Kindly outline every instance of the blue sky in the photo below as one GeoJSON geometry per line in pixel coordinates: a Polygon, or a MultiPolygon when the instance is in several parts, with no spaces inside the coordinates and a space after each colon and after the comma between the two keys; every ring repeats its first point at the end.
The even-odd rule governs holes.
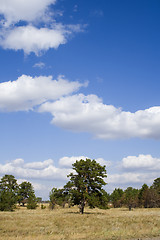
{"type": "Polygon", "coordinates": [[[26,180],[32,182],[37,195],[41,196],[46,200],[52,187],[62,187],[67,180],[66,175],[71,171],[73,162],[77,159],[88,157],[106,165],[108,176],[106,189],[109,193],[116,187],[125,188],[129,186],[140,187],[144,182],[151,186],[154,179],[159,177],[160,161],[159,143],[160,137],[160,108],[159,104],[160,72],[159,66],[160,62],[160,17],[159,13],[160,5],[159,1],[136,0],[124,1],[115,0],[111,1],[107,0],[69,0],[38,0],[30,1],[0,0],[0,137],[1,154],[0,159],[0,176],[7,174],[13,174],[20,182],[26,180]]]}

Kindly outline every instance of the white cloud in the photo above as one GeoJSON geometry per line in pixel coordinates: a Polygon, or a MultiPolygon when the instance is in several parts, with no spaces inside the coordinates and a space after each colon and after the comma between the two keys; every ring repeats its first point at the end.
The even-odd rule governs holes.
{"type": "Polygon", "coordinates": [[[54,180],[66,180],[67,178],[67,173],[68,175],[71,171],[71,169],[62,169],[54,166],[53,162],[54,161],[50,159],[43,162],[34,162],[25,164],[24,159],[23,162],[16,159],[16,160],[9,162],[3,165],[4,164],[0,164],[0,175],[9,174],[11,174],[15,176],[15,177],[29,179],[35,179],[54,180]],[[19,161],[19,166],[18,164],[19,161]]]}
{"type": "MultiPolygon", "coordinates": [[[[73,171],[72,166],[72,164],[78,160],[82,159],[86,160],[86,157],[82,156],[76,156],[78,157],[72,156],[74,157],[66,157],[60,158],[58,162],[59,166],[57,168],[54,164],[54,162],[52,159],[48,159],[44,161],[36,162],[24,163],[26,162],[22,159],[16,159],[5,164],[0,164],[0,175],[7,174],[12,174],[20,179],[29,179],[58,180],[63,180],[63,181],[67,180],[67,175],[71,172],[73,171]]],[[[100,158],[97,158],[96,161],[100,163],[107,163],[104,159],[100,158]]]]}
{"type": "Polygon", "coordinates": [[[77,156],[79,157],[72,156],[74,157],[66,157],[60,158],[59,163],[60,166],[63,167],[72,167],[72,164],[76,162],[77,159],[78,161],[82,159],[84,160],[88,157],[82,156],[77,156]]]}
{"type": "Polygon", "coordinates": [[[141,154],[137,157],[138,156],[129,156],[125,158],[123,158],[122,163],[122,167],[124,167],[126,169],[135,170],[140,169],[153,170],[151,171],[156,170],[156,171],[160,170],[160,158],[154,158],[150,155],[145,155],[141,154]]]}
{"type": "Polygon", "coordinates": [[[27,54],[34,52],[37,56],[51,48],[57,49],[61,44],[65,44],[67,41],[69,36],[75,32],[79,32],[83,31],[86,25],[82,26],[81,24],[69,25],[63,25],[60,21],[59,24],[56,20],[56,14],[50,4],[55,4],[57,0],[33,0],[35,1],[27,0],[0,0],[0,13],[2,20],[1,19],[0,38],[0,46],[5,49],[19,50],[23,50],[27,54]],[[18,25],[19,21],[21,21],[20,27],[18,25]]]}
{"type": "Polygon", "coordinates": [[[4,15],[7,26],[8,25],[15,22],[19,22],[20,20],[29,21],[33,21],[41,17],[45,14],[45,12],[50,4],[55,4],[56,0],[33,0],[35,1],[29,0],[0,0],[0,14],[4,15]]]}
{"type": "Polygon", "coordinates": [[[37,169],[41,169],[49,167],[50,165],[54,165],[52,164],[54,163],[52,159],[47,159],[49,160],[46,160],[42,162],[34,162],[28,163],[23,166],[26,168],[37,169]]]}
{"type": "Polygon", "coordinates": [[[23,75],[16,80],[17,81],[12,81],[0,83],[0,110],[3,111],[24,111],[32,109],[36,106],[43,103],[48,100],[54,100],[60,98],[61,96],[70,94],[75,91],[76,91],[81,87],[86,85],[78,82],[70,82],[62,77],[64,76],[59,76],[57,80],[53,80],[51,76],[47,77],[43,76],[33,78],[29,76],[23,75]]]}
{"type": "Polygon", "coordinates": [[[41,69],[45,67],[45,63],[41,62],[37,62],[39,63],[36,63],[32,66],[35,68],[41,68],[41,69]]]}
{"type": "MultiPolygon", "coordinates": [[[[59,163],[60,167],[68,167],[72,168],[72,164],[76,162],[78,159],[78,161],[82,159],[85,160],[87,160],[85,159],[89,157],[85,156],[75,156],[69,157],[65,156],[67,157],[60,158],[59,163]]],[[[95,158],[96,162],[103,166],[104,165],[106,165],[108,167],[110,164],[110,162],[105,160],[102,158],[96,158],[96,160],[95,158]]]]}
{"type": "Polygon", "coordinates": [[[145,155],[141,154],[138,156],[129,156],[122,159],[116,166],[120,168],[119,169],[118,173],[113,173],[113,174],[109,172],[107,179],[107,181],[109,188],[113,190],[116,186],[116,188],[121,187],[124,189],[130,186],[137,187],[141,188],[140,187],[145,183],[149,185],[149,186],[152,185],[153,181],[157,178],[159,177],[160,163],[160,158],[155,158],[150,155],[145,155]]]}
{"type": "Polygon", "coordinates": [[[53,116],[52,123],[60,127],[77,132],[87,132],[92,133],[95,137],[103,139],[130,138],[138,137],[141,138],[149,138],[160,139],[160,106],[152,107],[148,109],[136,111],[135,113],[127,112],[123,111],[119,108],[109,105],[103,104],[102,100],[95,95],[90,95],[86,96],[82,94],[78,94],[76,95],[63,97],[55,102],[47,102],[41,105],[39,109],[40,112],[50,112],[53,116]]]}
{"type": "Polygon", "coordinates": [[[128,187],[130,183],[136,184],[137,183],[142,183],[142,184],[147,182],[149,182],[147,181],[151,179],[148,176],[148,174],[142,173],[136,173],[126,172],[128,173],[113,174],[109,174],[107,180],[108,184],[113,184],[113,183],[118,185],[121,184],[127,184],[128,182],[128,187]]]}
{"type": "Polygon", "coordinates": [[[67,40],[67,35],[72,33],[64,29],[57,26],[56,27],[55,29],[43,28],[39,29],[33,26],[27,25],[29,26],[26,26],[16,27],[11,30],[5,30],[3,33],[3,37],[1,37],[0,44],[4,49],[22,50],[27,54],[31,54],[29,53],[34,52],[37,56],[41,54],[41,52],[45,51],[51,48],[58,48],[60,44],[65,44],[67,40]]]}
{"type": "Polygon", "coordinates": [[[12,161],[12,165],[15,166],[20,166],[24,164],[24,160],[20,158],[18,159],[16,159],[12,161]]]}

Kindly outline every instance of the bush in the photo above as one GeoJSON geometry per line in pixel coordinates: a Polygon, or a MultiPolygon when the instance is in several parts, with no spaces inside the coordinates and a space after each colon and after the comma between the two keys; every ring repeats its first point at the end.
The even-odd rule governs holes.
{"type": "Polygon", "coordinates": [[[27,209],[36,209],[38,205],[37,204],[37,200],[35,196],[31,196],[28,198],[27,209]]]}
{"type": "Polygon", "coordinates": [[[46,207],[46,205],[45,207],[42,203],[41,205],[41,209],[45,209],[46,207]]]}
{"type": "Polygon", "coordinates": [[[12,192],[3,190],[3,191],[0,192],[0,211],[14,211],[12,210],[16,207],[15,206],[17,200],[15,194],[12,192]]]}

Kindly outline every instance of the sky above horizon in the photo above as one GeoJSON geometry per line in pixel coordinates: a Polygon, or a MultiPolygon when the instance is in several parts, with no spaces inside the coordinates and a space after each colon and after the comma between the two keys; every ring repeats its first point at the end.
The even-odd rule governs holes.
{"type": "Polygon", "coordinates": [[[110,192],[119,187],[124,189],[129,186],[139,188],[145,183],[150,186],[155,178],[159,177],[160,163],[159,145],[160,141],[160,96],[159,92],[160,84],[160,17],[159,13],[160,1],[138,0],[96,0],[92,1],[88,0],[33,0],[0,0],[0,144],[1,148],[0,163],[0,178],[6,174],[11,174],[15,176],[19,183],[23,181],[30,181],[33,185],[37,196],[41,196],[44,200],[48,199],[49,191],[54,187],[61,187],[69,180],[66,176],[71,172],[74,161],[83,158],[96,159],[101,165],[106,165],[107,175],[105,191],[110,192]]]}

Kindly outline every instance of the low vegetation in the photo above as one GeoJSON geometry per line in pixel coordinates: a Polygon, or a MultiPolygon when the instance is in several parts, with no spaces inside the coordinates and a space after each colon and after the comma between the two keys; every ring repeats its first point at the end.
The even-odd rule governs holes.
{"type": "Polygon", "coordinates": [[[103,209],[91,209],[87,207],[83,215],[79,215],[79,210],[77,206],[69,208],[68,207],[62,208],[56,206],[54,210],[50,210],[48,206],[42,210],[40,206],[35,210],[29,210],[25,207],[19,207],[13,212],[0,212],[0,240],[46,240],[63,240],[67,239],[72,240],[80,240],[84,239],[95,240],[110,240],[143,239],[155,237],[160,237],[160,209],[147,209],[143,208],[130,211],[126,208],[113,208],[105,210],[103,209]]]}

